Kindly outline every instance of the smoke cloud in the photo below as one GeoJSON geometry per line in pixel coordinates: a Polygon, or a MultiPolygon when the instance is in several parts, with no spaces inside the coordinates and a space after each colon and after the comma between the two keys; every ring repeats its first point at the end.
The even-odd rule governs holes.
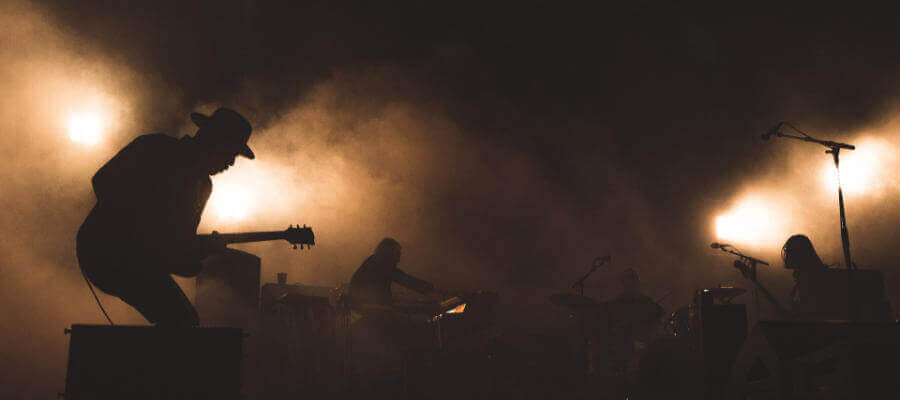
{"type": "MultiPolygon", "coordinates": [[[[841,153],[847,176],[847,209],[854,258],[860,267],[884,270],[894,305],[900,301],[896,250],[898,139],[889,63],[882,62],[876,79],[835,79],[867,76],[870,61],[839,56],[852,52],[826,37],[782,67],[768,61],[806,47],[791,42],[773,56],[766,44],[780,43],[789,33],[761,37],[749,28],[729,33],[713,23],[638,15],[640,20],[667,32],[664,39],[631,25],[622,28],[576,18],[558,38],[518,26],[471,46],[463,33],[425,44],[403,32],[384,38],[369,37],[376,19],[363,12],[351,23],[359,30],[328,34],[345,16],[316,5],[302,32],[293,32],[293,15],[250,2],[225,2],[213,22],[198,19],[201,6],[158,26],[114,7],[98,10],[62,5],[54,9],[14,0],[0,5],[0,151],[3,159],[0,228],[0,355],[6,364],[0,387],[13,389],[21,397],[47,397],[63,389],[67,339],[61,331],[73,323],[105,323],[76,266],[74,235],[93,203],[90,176],[119,149],[141,133],[193,134],[187,113],[229,106],[245,113],[255,126],[250,145],[258,155],[213,178],[214,190],[199,230],[229,232],[284,229],[295,223],[313,226],[319,246],[304,252],[276,242],[234,246],[262,257],[263,282],[273,282],[277,272],[289,272],[289,281],[329,287],[344,283],[383,236],[395,237],[405,247],[401,268],[450,292],[485,288],[500,293],[500,322],[508,331],[561,332],[567,315],[547,302],[550,293],[567,292],[598,256],[612,255],[612,262],[587,281],[586,294],[607,299],[618,293],[617,272],[634,265],[647,292],[654,299],[673,292],[662,304],[669,310],[689,302],[693,290],[725,282],[746,287],[726,256],[708,248],[717,239],[716,219],[748,204],[767,213],[757,235],[734,244],[773,265],[760,273],[762,281],[786,297],[792,281],[778,263],[780,244],[795,232],[809,234],[826,263],[841,262],[836,193],[826,179],[831,158],[814,145],[777,139],[765,144],[757,139],[764,126],[786,117],[814,136],[857,144],[857,151],[841,153]],[[71,140],[69,130],[72,117],[96,114],[103,133],[96,145],[71,140]],[[569,37],[606,37],[604,57],[571,60],[586,48],[569,37]],[[291,42],[279,47],[251,34],[265,24],[291,42]],[[587,34],[579,29],[599,25],[611,31],[587,34]]],[[[100,293],[100,299],[118,324],[143,324],[143,318],[118,300],[100,293]]],[[[404,17],[404,27],[433,33],[426,22],[404,17]]],[[[506,10],[484,10],[488,27],[506,10]]],[[[174,6],[141,9],[152,17],[174,6]]],[[[179,282],[191,296],[194,281],[182,278],[179,282]]]]}
{"type": "MultiPolygon", "coordinates": [[[[549,311],[545,298],[553,291],[565,291],[569,278],[587,267],[597,252],[610,253],[611,247],[595,248],[607,238],[579,215],[586,208],[561,193],[529,153],[468,134],[400,67],[387,65],[339,70],[284,108],[257,112],[252,101],[266,95],[250,84],[232,97],[249,99],[249,119],[261,122],[251,142],[259,157],[256,161],[240,160],[235,167],[214,179],[215,191],[200,230],[232,231],[282,229],[288,224],[308,224],[316,230],[319,245],[310,251],[294,252],[283,242],[237,246],[262,256],[264,281],[285,270],[294,282],[331,286],[345,282],[383,236],[397,237],[405,247],[403,269],[436,283],[445,291],[483,289],[499,291],[505,300],[504,317],[514,323],[545,321],[535,311],[549,311]],[[228,197],[243,198],[246,215],[239,219],[216,213],[215,204],[228,197]]],[[[78,269],[74,255],[74,234],[93,203],[89,178],[106,160],[138,134],[163,130],[174,135],[192,132],[178,93],[166,81],[130,68],[110,58],[77,35],[55,26],[40,7],[21,2],[4,5],[2,54],[9,62],[0,67],[4,87],[0,90],[4,159],[2,200],[5,205],[0,290],[3,313],[0,350],[8,365],[18,365],[3,374],[3,387],[15,388],[24,397],[42,397],[63,389],[67,341],[62,329],[74,323],[105,323],[78,269]],[[103,134],[95,144],[73,141],[69,133],[72,116],[96,114],[103,134]],[[181,122],[169,122],[177,113],[186,116],[181,122]]],[[[116,324],[142,324],[144,319],[117,299],[97,293],[116,324]]],[[[627,194],[616,194],[619,203],[640,206],[640,202],[627,194]]],[[[178,279],[190,296],[193,291],[192,280],[178,279]]],[[[196,106],[196,110],[211,112],[218,103],[196,106]]]]}
{"type": "MultiPolygon", "coordinates": [[[[0,357],[5,367],[0,383],[7,395],[14,393],[21,398],[46,397],[63,389],[67,341],[62,329],[75,322],[101,323],[102,319],[79,272],[74,256],[74,234],[91,205],[90,176],[116,146],[126,139],[122,133],[132,128],[128,122],[141,98],[134,93],[153,93],[151,89],[127,69],[120,67],[75,38],[68,36],[49,23],[42,8],[20,2],[4,2],[0,15],[0,81],[0,128],[4,133],[0,139],[3,163],[0,196],[5,211],[0,216],[4,240],[0,244],[0,314],[0,357]],[[105,136],[103,143],[90,147],[71,142],[67,131],[71,116],[102,109],[105,136]]],[[[119,304],[106,300],[106,305],[121,323],[138,322],[140,316],[119,304]]]]}

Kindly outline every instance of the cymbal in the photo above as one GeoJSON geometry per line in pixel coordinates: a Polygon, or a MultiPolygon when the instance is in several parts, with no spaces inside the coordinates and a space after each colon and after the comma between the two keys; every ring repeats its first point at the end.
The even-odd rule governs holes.
{"type": "Polygon", "coordinates": [[[550,302],[557,306],[566,307],[575,307],[595,305],[599,303],[592,298],[584,296],[567,293],[554,293],[549,298],[550,302]]]}
{"type": "Polygon", "coordinates": [[[705,292],[710,293],[713,297],[721,299],[725,299],[735,297],[740,295],[746,292],[746,289],[742,288],[730,287],[716,287],[712,288],[708,288],[700,289],[705,292]]]}

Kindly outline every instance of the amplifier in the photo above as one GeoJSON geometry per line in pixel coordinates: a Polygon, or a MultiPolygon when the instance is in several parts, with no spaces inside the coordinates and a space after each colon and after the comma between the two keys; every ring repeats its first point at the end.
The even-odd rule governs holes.
{"type": "Polygon", "coordinates": [[[197,278],[198,292],[198,300],[203,300],[205,295],[209,295],[213,293],[206,293],[203,286],[207,283],[217,282],[225,285],[232,291],[233,301],[254,309],[258,307],[259,300],[261,259],[253,254],[233,249],[227,249],[222,252],[208,257],[203,263],[203,269],[197,278]]]}
{"type": "Polygon", "coordinates": [[[722,303],[715,298],[713,291],[702,289],[697,292],[696,302],[699,310],[700,324],[700,340],[703,362],[705,366],[704,377],[706,384],[706,393],[704,397],[708,399],[717,399],[721,398],[730,377],[732,365],[740,350],[747,336],[747,316],[745,304],[722,303]]]}
{"type": "Polygon", "coordinates": [[[150,326],[73,325],[66,332],[70,334],[69,356],[66,380],[65,398],[70,400],[131,399],[240,399],[240,392],[243,332],[235,328],[165,328],[150,326]]]}
{"type": "Polygon", "coordinates": [[[203,269],[196,279],[195,305],[199,314],[201,324],[205,326],[217,326],[238,327],[251,330],[259,305],[261,259],[255,255],[234,249],[226,249],[225,251],[207,258],[204,262],[203,269]]]}
{"type": "Polygon", "coordinates": [[[729,388],[729,399],[753,399],[758,398],[781,399],[809,398],[824,399],[865,399],[894,397],[900,387],[893,365],[900,359],[900,326],[896,323],[861,322],[808,322],[762,321],[752,331],[735,362],[729,388]]]}

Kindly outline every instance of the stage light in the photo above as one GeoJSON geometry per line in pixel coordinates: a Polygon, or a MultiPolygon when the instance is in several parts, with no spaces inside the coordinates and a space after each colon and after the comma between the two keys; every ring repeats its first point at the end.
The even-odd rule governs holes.
{"type": "MultiPolygon", "coordinates": [[[[842,151],[840,155],[840,180],[844,194],[859,194],[868,193],[880,189],[883,185],[882,171],[889,160],[888,148],[886,144],[873,139],[866,139],[861,142],[854,151],[842,151]]],[[[824,162],[822,177],[827,189],[831,192],[836,192],[838,181],[837,171],[831,160],[824,162]]]]}
{"type": "Polygon", "coordinates": [[[762,247],[777,244],[784,234],[781,228],[784,222],[784,217],[775,205],[762,198],[747,198],[740,202],[729,211],[715,218],[715,229],[717,238],[721,240],[736,244],[762,247]]]}
{"type": "MultiPolygon", "coordinates": [[[[265,159],[249,160],[238,156],[235,165],[223,172],[212,176],[213,187],[200,228],[202,230],[217,230],[221,232],[245,227],[257,229],[262,225],[269,225],[276,227],[298,222],[298,205],[305,209],[312,207],[307,201],[308,183],[297,181],[294,174],[297,170],[274,161],[265,159]]],[[[334,191],[335,187],[328,187],[328,191],[334,191]]],[[[258,154],[264,153],[264,146],[258,154]]]]}
{"type": "Polygon", "coordinates": [[[78,112],[74,112],[69,116],[68,123],[68,131],[69,137],[73,142],[89,145],[93,145],[99,142],[105,127],[105,122],[102,114],[98,111],[82,111],[78,112]]]}
{"type": "Polygon", "coordinates": [[[251,212],[253,200],[250,192],[248,188],[232,184],[225,184],[223,185],[216,185],[209,200],[209,207],[218,221],[223,222],[238,222],[246,218],[251,212]]]}

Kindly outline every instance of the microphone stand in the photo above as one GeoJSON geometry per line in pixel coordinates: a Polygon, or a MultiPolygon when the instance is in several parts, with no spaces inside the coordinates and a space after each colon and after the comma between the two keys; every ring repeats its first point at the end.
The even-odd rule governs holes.
{"type": "Polygon", "coordinates": [[[583,276],[573,283],[572,288],[578,290],[580,296],[584,296],[584,283],[588,277],[596,271],[597,269],[608,261],[608,257],[601,257],[596,259],[595,259],[591,269],[583,276]]]}
{"type": "MultiPolygon", "coordinates": [[[[574,314],[577,318],[579,328],[584,336],[583,340],[585,353],[584,358],[585,367],[584,370],[584,377],[586,381],[593,370],[593,362],[591,358],[591,340],[586,330],[583,310],[579,310],[574,314]]],[[[584,283],[588,277],[596,271],[601,266],[607,262],[610,258],[607,256],[605,257],[600,257],[594,260],[592,267],[586,274],[574,282],[571,287],[576,289],[579,293],[580,296],[584,297],[584,283]]]]}
{"type": "MultiPolygon", "coordinates": [[[[749,262],[754,266],[758,264],[769,266],[769,263],[759,259],[745,255],[737,251],[726,248],[731,246],[723,245],[717,248],[724,252],[737,256],[741,259],[745,261],[749,262]]],[[[755,269],[752,271],[754,272],[753,276],[755,279],[755,269]]]]}
{"type": "Polygon", "coordinates": [[[750,278],[754,283],[752,290],[753,304],[753,309],[756,320],[759,321],[760,315],[759,295],[756,283],[757,275],[757,264],[770,265],[766,262],[743,254],[738,251],[728,249],[724,246],[718,248],[722,251],[737,256],[740,260],[749,264],[750,278]]]}
{"type": "Polygon", "coordinates": [[[778,137],[783,137],[813,143],[817,143],[830,149],[824,153],[832,155],[837,174],[839,209],[842,246],[845,263],[848,270],[848,309],[851,320],[857,320],[855,304],[852,293],[853,271],[857,269],[851,258],[849,236],[846,220],[839,165],[839,155],[841,149],[855,150],[855,146],[848,144],[838,142],[821,140],[811,137],[800,131],[788,123],[785,124],[805,136],[800,136],[785,134],[778,130],[773,134],[778,137]]]}

